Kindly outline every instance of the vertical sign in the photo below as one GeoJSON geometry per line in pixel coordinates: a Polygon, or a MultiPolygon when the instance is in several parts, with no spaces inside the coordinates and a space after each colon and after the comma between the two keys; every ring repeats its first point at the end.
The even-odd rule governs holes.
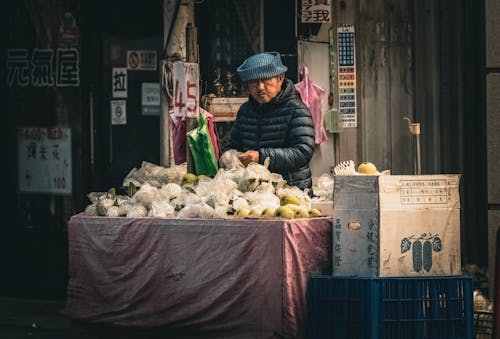
{"type": "Polygon", "coordinates": [[[355,43],[354,25],[342,25],[337,27],[338,41],[338,65],[339,69],[338,73],[339,93],[339,109],[341,122],[341,126],[345,128],[353,127],[357,127],[356,90],[355,43]]]}
{"type": "Polygon", "coordinates": [[[112,97],[115,98],[127,98],[127,68],[114,68],[116,67],[112,68],[112,97]]]}
{"type": "Polygon", "coordinates": [[[126,100],[111,100],[111,124],[114,125],[122,125],[126,124],[127,121],[126,116],[126,100]]]}
{"type": "Polygon", "coordinates": [[[302,5],[301,10],[302,8],[301,23],[331,23],[331,9],[330,0],[302,0],[301,5],[302,5]]]}
{"type": "Polygon", "coordinates": [[[20,192],[45,193],[68,195],[72,193],[72,172],[71,149],[71,129],[60,127],[51,128],[29,127],[21,127],[17,129],[18,169],[18,186],[20,192]]]}
{"type": "Polygon", "coordinates": [[[142,95],[142,115],[151,115],[160,116],[160,83],[141,83],[142,95]]]}
{"type": "Polygon", "coordinates": [[[175,62],[173,65],[174,98],[174,116],[182,117],[195,118],[199,116],[199,73],[198,64],[192,63],[175,62]]]}

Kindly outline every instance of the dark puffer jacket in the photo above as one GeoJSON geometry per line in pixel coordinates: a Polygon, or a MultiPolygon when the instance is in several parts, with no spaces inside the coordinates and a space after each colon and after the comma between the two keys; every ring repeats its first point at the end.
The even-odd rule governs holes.
{"type": "Polygon", "coordinates": [[[301,100],[299,94],[290,80],[285,79],[280,92],[275,98],[268,103],[260,105],[251,97],[248,102],[242,105],[237,114],[236,120],[233,124],[226,149],[235,149],[242,152],[250,150],[255,150],[259,152],[259,161],[262,165],[266,158],[270,157],[269,171],[283,175],[288,184],[297,186],[302,189],[311,188],[312,184],[311,172],[309,164],[314,152],[314,127],[310,111],[301,100]]]}

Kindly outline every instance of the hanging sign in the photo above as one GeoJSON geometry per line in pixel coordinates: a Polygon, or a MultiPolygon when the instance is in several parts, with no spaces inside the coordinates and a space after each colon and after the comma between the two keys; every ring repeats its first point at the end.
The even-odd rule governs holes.
{"type": "Polygon", "coordinates": [[[31,127],[19,127],[17,130],[18,174],[18,186],[20,192],[35,193],[46,193],[62,195],[70,195],[72,191],[71,129],[70,128],[58,127],[53,128],[31,127]]]}
{"type": "Polygon", "coordinates": [[[346,128],[353,127],[357,127],[356,87],[355,46],[355,42],[354,25],[342,25],[337,27],[338,40],[338,63],[339,67],[338,76],[339,104],[340,122],[342,127],[346,128]]]}
{"type": "Polygon", "coordinates": [[[77,48],[41,49],[37,48],[30,50],[29,49],[8,49],[6,62],[7,70],[6,82],[9,87],[16,86],[24,87],[30,85],[36,87],[78,87],[80,83],[79,73],[80,71],[79,52],[77,48]]]}
{"type": "Polygon", "coordinates": [[[331,0],[302,0],[301,5],[302,5],[301,10],[302,8],[301,23],[331,23],[331,0]]]}
{"type": "Polygon", "coordinates": [[[122,125],[126,124],[127,121],[126,116],[126,100],[111,100],[111,121],[112,125],[122,125]]]}
{"type": "Polygon", "coordinates": [[[195,118],[199,116],[199,71],[197,63],[192,63],[174,62],[173,67],[174,98],[174,116],[182,117],[195,118]]]}
{"type": "Polygon", "coordinates": [[[157,70],[157,54],[155,50],[131,50],[127,52],[127,69],[132,70],[157,70]]]}
{"type": "Polygon", "coordinates": [[[115,68],[112,68],[112,97],[115,98],[127,98],[127,69],[122,67],[118,68],[113,67],[115,68]]]}
{"type": "Polygon", "coordinates": [[[142,95],[142,115],[151,115],[160,116],[160,83],[141,83],[142,95]]]}

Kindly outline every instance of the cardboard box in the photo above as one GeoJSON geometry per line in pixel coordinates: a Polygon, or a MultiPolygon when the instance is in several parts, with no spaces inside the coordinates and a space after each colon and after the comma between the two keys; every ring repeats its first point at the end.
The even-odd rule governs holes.
{"type": "Polygon", "coordinates": [[[382,175],[380,176],[336,176],[334,180],[333,243],[333,276],[440,276],[461,274],[459,175],[431,175],[409,176],[382,175]]]}

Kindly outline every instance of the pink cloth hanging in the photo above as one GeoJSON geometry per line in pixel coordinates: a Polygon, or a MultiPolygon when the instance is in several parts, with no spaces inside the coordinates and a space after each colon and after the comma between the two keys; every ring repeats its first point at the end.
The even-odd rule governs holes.
{"type": "Polygon", "coordinates": [[[213,118],[213,114],[212,114],[208,111],[200,107],[200,114],[204,113],[207,119],[207,125],[212,143],[214,147],[216,157],[219,158],[219,152],[218,141],[217,136],[215,132],[215,126],[213,118]]]}
{"type": "Polygon", "coordinates": [[[303,76],[302,80],[294,85],[300,94],[302,100],[310,110],[311,112],[315,130],[315,143],[320,144],[328,139],[323,123],[324,119],[324,113],[321,107],[321,103],[322,97],[327,93],[324,89],[310,81],[308,68],[303,65],[298,77],[303,76]]]}
{"type": "Polygon", "coordinates": [[[175,166],[186,162],[186,122],[185,118],[174,116],[173,111],[170,115],[170,131],[172,134],[172,146],[175,166]]]}

